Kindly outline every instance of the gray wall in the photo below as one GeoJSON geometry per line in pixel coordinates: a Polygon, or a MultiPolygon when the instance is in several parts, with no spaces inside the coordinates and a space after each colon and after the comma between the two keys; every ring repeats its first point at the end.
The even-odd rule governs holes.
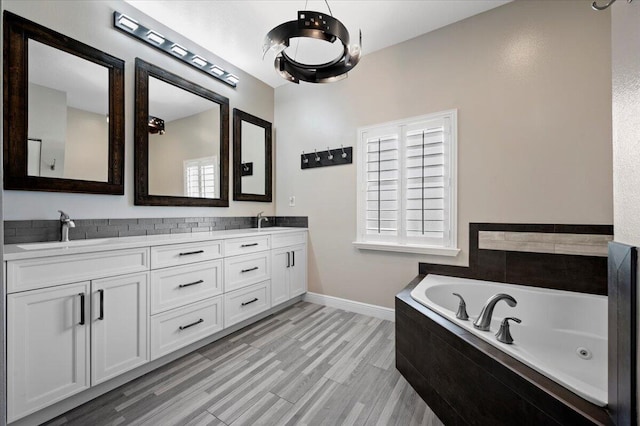
{"type": "MultiPolygon", "coordinates": [[[[251,216],[264,209],[266,215],[274,215],[275,203],[230,202],[230,208],[204,208],[146,207],[133,205],[133,180],[134,86],[134,63],[136,56],[229,98],[231,109],[235,107],[272,121],[274,114],[274,92],[272,88],[146,16],[125,2],[112,0],[98,1],[52,1],[4,0],[1,5],[2,9],[10,11],[125,60],[125,196],[110,196],[19,191],[4,191],[4,216],[8,220],[54,219],[58,216],[57,209],[64,209],[73,217],[86,219],[97,218],[224,216],[251,216]],[[238,87],[234,89],[112,28],[112,14],[114,10],[127,14],[171,39],[220,64],[226,69],[240,77],[238,87]]],[[[231,136],[231,122],[229,130],[231,136]]]]}
{"type": "MultiPolygon", "coordinates": [[[[614,216],[614,240],[640,248],[640,151],[639,147],[640,135],[640,57],[638,53],[640,49],[640,3],[636,2],[630,3],[620,2],[612,6],[612,36],[613,130],[613,156],[614,178],[613,184],[614,216]]],[[[636,302],[640,305],[640,299],[636,302]]]]}
{"type": "MultiPolygon", "coordinates": [[[[417,274],[417,262],[468,264],[468,222],[612,224],[612,200],[610,12],[595,13],[587,0],[574,1],[516,1],[395,46],[365,56],[346,80],[326,85],[289,84],[276,89],[276,161],[277,213],[283,215],[309,215],[310,232],[309,291],[389,307],[393,307],[393,296],[417,274]],[[300,151],[324,150],[328,146],[355,146],[357,127],[450,109],[458,108],[458,213],[458,247],[463,251],[455,258],[360,251],[351,245],[356,236],[356,165],[300,170],[300,151]],[[296,207],[288,207],[288,196],[296,195],[296,207]]],[[[366,50],[366,33],[362,40],[366,50]]]]}

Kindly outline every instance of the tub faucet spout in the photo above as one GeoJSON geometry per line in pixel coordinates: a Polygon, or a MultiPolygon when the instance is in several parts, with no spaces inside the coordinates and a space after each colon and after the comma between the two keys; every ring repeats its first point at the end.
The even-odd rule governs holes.
{"type": "Polygon", "coordinates": [[[480,314],[473,324],[475,328],[483,331],[487,331],[490,329],[490,325],[493,312],[495,306],[499,301],[504,300],[509,306],[514,307],[517,305],[517,301],[511,296],[503,293],[499,293],[491,297],[485,304],[480,313],[480,314]]]}

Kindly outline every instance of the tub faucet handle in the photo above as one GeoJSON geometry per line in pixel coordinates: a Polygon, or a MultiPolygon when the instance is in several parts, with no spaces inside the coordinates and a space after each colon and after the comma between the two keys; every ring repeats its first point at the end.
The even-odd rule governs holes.
{"type": "Polygon", "coordinates": [[[496,334],[497,340],[502,343],[509,344],[513,344],[513,339],[511,335],[508,321],[513,321],[517,323],[523,322],[519,319],[514,317],[506,317],[502,322],[499,330],[496,334]]]}
{"type": "Polygon", "coordinates": [[[456,293],[452,293],[453,295],[458,297],[460,300],[458,308],[456,315],[456,319],[457,318],[461,320],[467,320],[470,318],[469,317],[466,310],[466,304],[463,298],[460,294],[456,293]]]}

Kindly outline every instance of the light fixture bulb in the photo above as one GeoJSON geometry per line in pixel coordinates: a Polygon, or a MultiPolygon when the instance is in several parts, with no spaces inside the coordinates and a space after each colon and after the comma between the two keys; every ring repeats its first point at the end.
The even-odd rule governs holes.
{"type": "Polygon", "coordinates": [[[150,29],[147,33],[147,38],[151,41],[159,45],[163,44],[165,40],[163,36],[156,32],[151,30],[150,29]]]}
{"type": "Polygon", "coordinates": [[[192,60],[193,63],[201,67],[203,67],[207,64],[207,60],[195,54],[192,60]]]}
{"type": "Polygon", "coordinates": [[[221,68],[215,65],[211,67],[211,72],[219,76],[221,76],[225,74],[225,71],[221,68]]]}
{"type": "Polygon", "coordinates": [[[228,82],[235,85],[236,84],[239,82],[239,78],[236,76],[230,73],[226,79],[228,82]]]}
{"type": "Polygon", "coordinates": [[[181,57],[184,57],[188,52],[186,49],[181,46],[177,44],[173,44],[171,48],[171,51],[175,54],[181,57]]]}
{"type": "Polygon", "coordinates": [[[118,23],[123,27],[131,31],[135,31],[139,26],[136,20],[132,19],[125,15],[121,15],[118,20],[118,23]]]}

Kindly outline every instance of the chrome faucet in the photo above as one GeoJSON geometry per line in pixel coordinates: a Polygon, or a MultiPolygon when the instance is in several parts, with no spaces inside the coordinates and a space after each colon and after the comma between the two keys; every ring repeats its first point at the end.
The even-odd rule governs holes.
{"type": "Polygon", "coordinates": [[[495,306],[499,301],[504,300],[509,306],[514,307],[517,305],[517,301],[511,296],[503,293],[499,293],[491,297],[485,304],[480,313],[480,314],[473,324],[475,328],[484,331],[488,331],[490,328],[491,320],[493,312],[495,306]]]}
{"type": "Polygon", "coordinates": [[[75,227],[74,221],[70,219],[69,215],[60,210],[58,210],[60,214],[61,230],[61,242],[69,242],[69,229],[75,227]]]}
{"type": "Polygon", "coordinates": [[[260,229],[261,229],[262,223],[262,221],[267,221],[268,223],[269,219],[268,218],[263,216],[263,212],[259,212],[257,216],[257,228],[260,229]]]}

